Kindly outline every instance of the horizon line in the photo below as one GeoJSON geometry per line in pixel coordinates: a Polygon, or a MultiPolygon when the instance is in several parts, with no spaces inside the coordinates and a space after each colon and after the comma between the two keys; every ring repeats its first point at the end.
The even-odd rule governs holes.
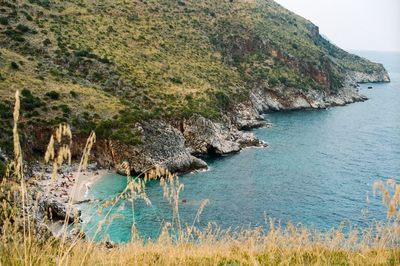
{"type": "Polygon", "coordinates": [[[349,49],[345,49],[343,50],[350,51],[367,52],[381,52],[396,53],[400,53],[400,50],[383,50],[367,49],[356,49],[353,48],[349,49]]]}

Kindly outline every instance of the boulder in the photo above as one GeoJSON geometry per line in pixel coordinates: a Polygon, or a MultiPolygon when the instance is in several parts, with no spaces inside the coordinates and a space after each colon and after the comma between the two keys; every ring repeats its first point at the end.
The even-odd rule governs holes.
{"type": "Polygon", "coordinates": [[[242,103],[238,104],[235,108],[232,117],[231,115],[231,119],[237,127],[238,129],[243,130],[249,130],[255,128],[265,127],[269,125],[259,113],[256,108],[254,108],[250,101],[247,103],[242,103]]]}
{"type": "MultiPolygon", "coordinates": [[[[68,208],[67,204],[64,203],[52,197],[44,197],[40,203],[40,209],[43,216],[46,215],[54,221],[65,220],[67,213],[68,208]]],[[[68,223],[73,223],[76,219],[80,219],[81,211],[72,206],[70,212],[70,214],[68,218],[68,223]]]]}
{"type": "Polygon", "coordinates": [[[191,149],[192,153],[197,154],[207,154],[214,153],[219,155],[232,153],[240,151],[240,146],[238,142],[235,142],[230,129],[225,126],[221,123],[214,122],[199,115],[194,115],[188,120],[184,123],[183,128],[183,134],[187,142],[187,144],[191,149]]]}
{"type": "MultiPolygon", "coordinates": [[[[237,127],[228,123],[222,123],[214,122],[199,115],[194,115],[183,124],[183,134],[189,147],[194,154],[214,154],[221,155],[239,152],[243,147],[256,146],[264,146],[265,144],[261,141],[251,132],[243,132],[237,129],[237,127]]],[[[259,122],[260,116],[254,114],[247,113],[249,119],[237,119],[236,123],[240,122],[243,128],[246,124],[250,128],[255,127],[256,121],[260,123],[256,126],[266,126],[267,124],[264,120],[259,122]]],[[[244,113],[243,117],[246,117],[246,113],[244,113]]]]}

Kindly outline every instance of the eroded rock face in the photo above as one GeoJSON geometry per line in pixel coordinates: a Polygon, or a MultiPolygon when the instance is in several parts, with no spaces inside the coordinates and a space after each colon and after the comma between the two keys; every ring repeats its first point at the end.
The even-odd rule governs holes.
{"type": "Polygon", "coordinates": [[[270,88],[258,88],[254,90],[251,95],[251,99],[254,107],[258,112],[263,113],[271,111],[291,110],[308,109],[313,109],[326,108],[330,106],[339,106],[355,102],[367,100],[367,97],[358,93],[354,86],[349,85],[334,93],[329,93],[325,91],[315,91],[301,92],[297,89],[280,87],[270,88]]]}
{"type": "Polygon", "coordinates": [[[232,116],[231,119],[237,128],[241,130],[247,130],[255,128],[265,127],[269,125],[260,114],[253,106],[250,101],[245,103],[241,103],[236,106],[232,116]]]}
{"type": "MultiPolygon", "coordinates": [[[[43,215],[47,214],[53,221],[63,221],[66,219],[67,215],[67,203],[64,203],[57,199],[49,196],[43,198],[40,203],[40,211],[43,215]]],[[[70,213],[68,217],[68,223],[73,223],[75,219],[80,219],[81,212],[74,207],[71,207],[71,209],[70,213]]]]}
{"type": "Polygon", "coordinates": [[[185,139],[180,131],[162,121],[153,120],[136,125],[142,134],[142,143],[135,146],[129,146],[114,142],[109,143],[109,152],[112,156],[113,165],[117,166],[127,160],[133,172],[139,173],[156,165],[160,165],[172,172],[188,172],[193,170],[207,168],[207,164],[202,160],[193,156],[185,145],[185,139]]]}
{"type": "Polygon", "coordinates": [[[270,87],[266,84],[260,86],[252,91],[250,97],[254,109],[261,113],[272,111],[305,109],[312,108],[312,109],[325,108],[332,106],[339,106],[361,101],[365,101],[369,98],[359,93],[357,89],[357,83],[374,82],[391,82],[387,71],[382,67],[382,71],[374,71],[370,73],[349,71],[344,82],[344,86],[333,93],[330,89],[312,90],[305,91],[298,88],[279,87],[270,87]]]}
{"type": "Polygon", "coordinates": [[[209,153],[222,154],[227,154],[240,151],[240,145],[233,141],[232,137],[228,128],[224,126],[220,123],[215,123],[210,120],[203,117],[199,115],[195,115],[183,124],[183,134],[186,140],[188,145],[191,149],[193,154],[205,154],[209,153]]]}
{"type": "Polygon", "coordinates": [[[249,146],[261,146],[264,144],[255,137],[253,133],[245,133],[241,132],[234,126],[230,127],[221,123],[214,122],[199,115],[195,115],[183,124],[183,134],[187,142],[187,144],[191,149],[192,153],[197,154],[203,154],[212,153],[220,155],[238,152],[244,147],[249,146]]]}
{"type": "MultiPolygon", "coordinates": [[[[240,124],[243,129],[267,125],[256,111],[250,106],[242,106],[240,110],[232,115],[237,119],[231,123],[232,118],[225,117],[221,123],[214,122],[201,116],[197,115],[186,121],[180,123],[175,127],[164,121],[153,120],[134,125],[135,129],[141,133],[141,143],[137,145],[127,145],[120,142],[107,139],[100,139],[96,142],[91,151],[90,161],[95,162],[98,168],[116,169],[119,174],[126,175],[126,170],[121,167],[122,163],[128,162],[132,174],[141,173],[157,165],[162,166],[174,173],[183,173],[207,168],[206,162],[194,156],[212,153],[221,155],[238,152],[244,147],[257,146],[264,146],[265,144],[256,138],[252,132],[239,132],[237,124],[240,124]]],[[[79,160],[86,140],[83,136],[77,136],[72,143],[71,150],[73,159],[79,160]]],[[[32,143],[32,147],[44,152],[46,146],[40,142],[32,143]]]]}
{"type": "Polygon", "coordinates": [[[353,82],[362,83],[366,83],[385,82],[390,82],[390,78],[387,72],[387,71],[374,72],[367,74],[369,73],[359,72],[354,72],[356,71],[349,73],[349,77],[347,77],[353,81],[353,82]]]}
{"type": "Polygon", "coordinates": [[[207,168],[207,164],[203,161],[191,155],[185,144],[185,139],[181,132],[166,123],[159,121],[152,121],[142,124],[143,134],[143,141],[142,152],[148,156],[152,161],[165,167],[172,172],[186,172],[201,168],[207,168]]]}

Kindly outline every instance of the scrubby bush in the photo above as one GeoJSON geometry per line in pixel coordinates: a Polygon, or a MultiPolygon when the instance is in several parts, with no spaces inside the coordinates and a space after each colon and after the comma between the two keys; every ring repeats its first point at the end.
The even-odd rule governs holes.
{"type": "Polygon", "coordinates": [[[12,118],[12,113],[10,107],[0,102],[0,118],[4,119],[8,119],[12,118]]]}
{"type": "Polygon", "coordinates": [[[231,102],[229,96],[223,92],[219,91],[215,93],[215,98],[217,99],[218,105],[219,106],[223,109],[226,110],[229,108],[231,102]]]}
{"type": "Polygon", "coordinates": [[[13,63],[12,61],[10,65],[12,69],[17,70],[19,69],[19,65],[15,62],[13,60],[13,63]]]}
{"type": "Polygon", "coordinates": [[[171,76],[170,81],[176,84],[183,84],[183,81],[178,77],[172,77],[171,76]]]}
{"type": "Polygon", "coordinates": [[[1,16],[0,17],[0,24],[3,25],[8,25],[9,23],[9,19],[7,17],[1,16]]]}
{"type": "Polygon", "coordinates": [[[1,181],[2,177],[4,177],[7,167],[6,169],[6,164],[0,160],[0,179],[1,181]]]}
{"type": "Polygon", "coordinates": [[[278,78],[274,77],[273,77],[269,79],[269,85],[273,87],[279,85],[279,83],[280,83],[278,78]]]}
{"type": "Polygon", "coordinates": [[[40,115],[38,111],[34,110],[35,111],[30,112],[25,115],[26,118],[38,117],[40,115]]]}
{"type": "Polygon", "coordinates": [[[30,3],[33,3],[39,5],[43,7],[48,8],[50,7],[50,0],[29,0],[30,3]]]}
{"type": "Polygon", "coordinates": [[[43,45],[45,46],[49,46],[51,43],[50,39],[46,38],[47,39],[43,40],[43,45]]]}
{"type": "Polygon", "coordinates": [[[28,89],[24,89],[21,91],[21,95],[24,97],[33,97],[33,96],[30,90],[28,89]]]}
{"type": "Polygon", "coordinates": [[[78,93],[74,91],[73,92],[71,89],[70,94],[73,98],[78,98],[78,93]]]}
{"type": "Polygon", "coordinates": [[[46,92],[45,95],[46,96],[53,100],[58,100],[60,98],[60,94],[58,92],[54,91],[48,91],[50,92],[46,92]]]}
{"type": "Polygon", "coordinates": [[[59,106],[59,108],[64,114],[68,114],[72,111],[71,110],[68,105],[64,104],[63,104],[59,106]]]}
{"type": "Polygon", "coordinates": [[[90,55],[90,51],[89,51],[85,49],[81,49],[83,50],[78,50],[74,52],[75,54],[75,56],[80,57],[88,57],[90,55]]]}
{"type": "Polygon", "coordinates": [[[19,42],[24,42],[25,40],[25,39],[22,35],[20,31],[18,31],[11,29],[6,29],[8,30],[4,31],[4,34],[13,40],[19,42]]]}
{"type": "Polygon", "coordinates": [[[16,28],[18,30],[23,33],[27,33],[32,31],[31,30],[28,26],[22,24],[18,24],[16,28]]]}
{"type": "Polygon", "coordinates": [[[33,17],[25,11],[21,12],[24,14],[26,19],[29,21],[33,21],[33,17]]]}
{"type": "Polygon", "coordinates": [[[32,94],[30,90],[26,89],[23,89],[21,93],[21,106],[22,110],[29,112],[33,111],[35,109],[43,106],[45,104],[39,99],[41,98],[36,97],[32,94]]]}

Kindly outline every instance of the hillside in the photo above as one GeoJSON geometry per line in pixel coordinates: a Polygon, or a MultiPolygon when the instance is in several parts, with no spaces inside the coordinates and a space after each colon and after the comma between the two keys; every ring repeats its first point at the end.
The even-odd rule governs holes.
{"type": "Polygon", "coordinates": [[[258,114],[272,110],[310,108],[319,108],[364,100],[355,90],[356,82],[371,82],[390,81],[383,66],[346,52],[327,41],[319,34],[318,27],[269,0],[192,1],[176,0],[89,1],[85,0],[24,0],[18,1],[0,0],[0,109],[1,113],[0,146],[7,151],[11,150],[11,110],[13,93],[17,89],[22,90],[22,113],[21,128],[26,134],[24,142],[33,152],[42,151],[50,133],[44,134],[44,130],[61,122],[69,122],[78,136],[86,136],[90,130],[95,130],[100,141],[98,153],[103,165],[114,165],[129,156],[136,171],[149,164],[184,157],[183,164],[169,167],[177,171],[204,167],[205,163],[190,154],[216,153],[221,154],[235,152],[248,145],[262,145],[249,133],[243,133],[237,130],[261,125],[258,114]],[[165,135],[163,142],[157,143],[158,130],[165,135]],[[150,151],[144,149],[149,140],[153,141],[150,151]],[[121,154],[119,159],[114,156],[114,149],[121,154]]]}

